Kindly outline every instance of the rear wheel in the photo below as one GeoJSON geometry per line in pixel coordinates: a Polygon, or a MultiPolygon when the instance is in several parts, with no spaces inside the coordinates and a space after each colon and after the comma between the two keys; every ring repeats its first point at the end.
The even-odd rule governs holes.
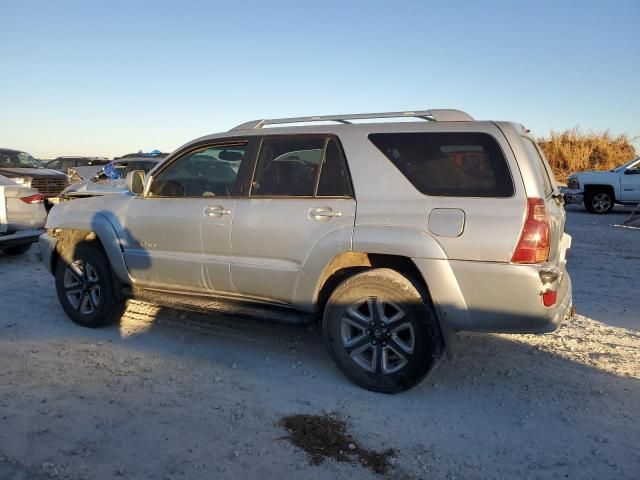
{"type": "Polygon", "coordinates": [[[29,251],[31,247],[31,244],[25,244],[27,245],[22,245],[18,246],[10,247],[3,249],[4,254],[8,255],[9,256],[15,256],[23,254],[29,251]]]}
{"type": "Polygon", "coordinates": [[[612,195],[609,191],[600,189],[591,191],[585,194],[584,203],[586,209],[591,213],[602,214],[610,212],[614,207],[614,199],[612,195]]]}
{"type": "Polygon", "coordinates": [[[386,393],[397,393],[413,387],[427,375],[441,355],[442,341],[435,314],[425,292],[405,277],[392,269],[374,269],[354,275],[338,286],[331,296],[326,306],[323,321],[324,336],[330,353],[340,369],[351,381],[368,390],[386,393]]]}
{"type": "Polygon", "coordinates": [[[114,323],[120,319],[126,308],[126,300],[116,296],[110,266],[102,249],[96,243],[81,243],[76,245],[72,255],[64,255],[59,259],[56,269],[56,288],[59,300],[67,315],[75,322],[81,325],[92,328],[114,323]]]}

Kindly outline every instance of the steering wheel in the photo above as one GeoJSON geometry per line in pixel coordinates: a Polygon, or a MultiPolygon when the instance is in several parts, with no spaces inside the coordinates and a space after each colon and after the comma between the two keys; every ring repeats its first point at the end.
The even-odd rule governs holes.
{"type": "Polygon", "coordinates": [[[185,189],[183,185],[173,180],[168,180],[161,183],[159,190],[156,194],[160,196],[176,197],[185,195],[185,189]]]}

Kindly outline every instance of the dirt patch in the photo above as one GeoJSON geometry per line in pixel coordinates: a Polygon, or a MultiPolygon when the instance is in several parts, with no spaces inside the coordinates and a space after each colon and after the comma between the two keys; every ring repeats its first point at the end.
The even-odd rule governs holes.
{"type": "Polygon", "coordinates": [[[394,448],[379,452],[367,449],[361,446],[347,431],[345,422],[334,415],[312,415],[298,414],[283,417],[279,424],[290,432],[286,438],[290,440],[292,444],[306,452],[310,463],[317,466],[326,458],[331,458],[339,462],[348,463],[356,462],[378,474],[386,474],[391,467],[390,458],[396,455],[394,448]]]}

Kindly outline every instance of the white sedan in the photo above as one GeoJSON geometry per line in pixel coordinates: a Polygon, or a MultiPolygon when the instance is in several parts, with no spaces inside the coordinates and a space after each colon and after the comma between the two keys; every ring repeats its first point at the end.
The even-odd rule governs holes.
{"type": "Polygon", "coordinates": [[[0,175],[0,249],[7,255],[18,255],[28,251],[32,243],[37,242],[38,238],[44,231],[47,213],[44,203],[45,197],[35,189],[20,185],[0,175]]]}

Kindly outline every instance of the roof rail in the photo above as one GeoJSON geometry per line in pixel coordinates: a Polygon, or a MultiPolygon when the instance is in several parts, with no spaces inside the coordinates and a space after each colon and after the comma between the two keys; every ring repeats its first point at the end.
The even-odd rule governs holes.
{"type": "Polygon", "coordinates": [[[255,120],[241,124],[230,131],[260,129],[267,125],[332,121],[344,124],[350,124],[352,120],[376,119],[389,118],[416,118],[431,121],[474,121],[472,117],[463,111],[452,109],[432,109],[432,110],[397,112],[364,113],[356,114],[330,115],[303,117],[297,117],[270,119],[255,120]]]}

